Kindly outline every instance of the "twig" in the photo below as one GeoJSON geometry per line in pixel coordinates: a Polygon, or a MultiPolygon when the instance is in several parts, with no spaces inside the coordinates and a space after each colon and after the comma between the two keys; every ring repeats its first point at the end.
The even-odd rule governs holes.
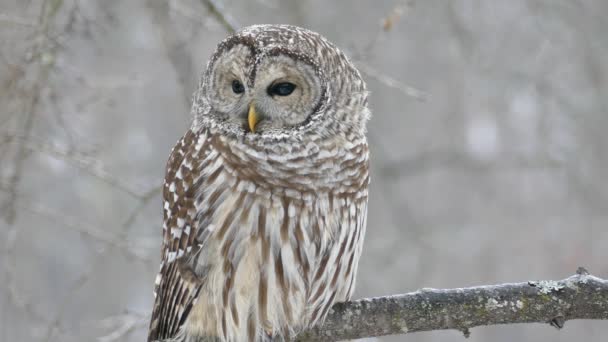
{"type": "Polygon", "coordinates": [[[431,169],[436,168],[443,170],[452,169],[457,169],[478,170],[482,171],[491,170],[498,172],[517,170],[536,169],[557,169],[564,166],[559,161],[548,157],[535,159],[527,158],[505,158],[494,161],[487,161],[475,159],[468,154],[455,150],[445,149],[447,150],[431,150],[423,151],[414,156],[385,164],[381,168],[381,174],[388,179],[397,179],[414,176],[427,172],[431,169]]]}
{"type": "Polygon", "coordinates": [[[561,281],[532,281],[528,282],[441,290],[435,289],[424,289],[412,293],[360,300],[334,305],[324,325],[305,332],[298,337],[296,341],[331,341],[435,330],[456,329],[468,335],[471,327],[489,325],[523,323],[548,323],[559,328],[563,327],[565,321],[576,319],[608,319],[608,281],[588,274],[582,267],[577,274],[561,281]]]}
{"type": "Polygon", "coordinates": [[[14,25],[30,27],[36,27],[36,22],[27,18],[21,17],[14,15],[9,15],[4,13],[0,13],[0,24],[3,25],[14,25]]]}
{"type": "Polygon", "coordinates": [[[130,257],[143,262],[148,262],[152,261],[146,254],[139,251],[125,238],[120,235],[114,235],[89,223],[83,222],[81,218],[70,216],[64,213],[60,214],[49,208],[34,203],[30,203],[26,205],[22,204],[17,204],[18,209],[31,214],[40,216],[53,221],[59,224],[63,227],[80,233],[94,240],[111,246],[120,250],[130,257]]]}
{"type": "MultiPolygon", "coordinates": [[[[16,216],[15,205],[18,195],[17,191],[23,172],[23,165],[27,156],[27,149],[24,143],[22,143],[17,145],[17,151],[14,162],[14,169],[9,182],[9,198],[6,203],[6,218],[7,223],[12,224],[16,216]]],[[[25,137],[29,136],[33,126],[35,113],[35,108],[39,100],[40,84],[43,80],[39,78],[32,93],[31,99],[24,109],[25,115],[25,122],[23,127],[24,135],[25,137]]]]}
{"type": "Polygon", "coordinates": [[[397,23],[401,18],[405,11],[413,6],[413,0],[406,0],[400,2],[396,4],[386,17],[382,19],[382,27],[385,32],[392,30],[397,23]]]}
{"type": "Polygon", "coordinates": [[[226,30],[227,32],[232,33],[236,32],[240,26],[230,14],[226,11],[221,3],[215,0],[202,0],[202,2],[208,9],[211,15],[215,17],[226,30]]]}
{"type": "Polygon", "coordinates": [[[102,325],[112,327],[112,332],[107,335],[97,338],[98,342],[113,342],[122,340],[129,333],[138,328],[147,326],[150,316],[133,313],[126,313],[126,314],[117,316],[109,317],[101,321],[102,325]]]}
{"type": "Polygon", "coordinates": [[[73,299],[74,301],[74,294],[86,284],[90,278],[91,274],[95,273],[95,267],[90,269],[85,269],[78,279],[74,283],[71,287],[69,292],[58,305],[59,312],[54,320],[48,325],[45,340],[45,342],[51,342],[56,332],[61,332],[61,325],[63,321],[63,317],[68,306],[73,299]]]}
{"type": "Polygon", "coordinates": [[[121,234],[121,238],[123,235],[126,240],[126,234],[130,229],[138,216],[150,201],[159,197],[162,189],[162,185],[158,185],[151,189],[145,194],[143,194],[139,201],[137,205],[131,212],[122,225],[121,234]]]}
{"type": "MultiPolygon", "coordinates": [[[[189,89],[195,82],[193,78],[198,74],[192,69],[194,64],[192,61],[192,57],[185,48],[187,45],[185,41],[181,39],[173,27],[173,23],[169,16],[170,12],[170,3],[166,1],[156,1],[149,4],[149,7],[155,21],[155,25],[159,27],[161,35],[161,43],[171,64],[177,75],[179,88],[179,91],[183,100],[184,108],[189,108],[191,99],[189,89]]],[[[189,119],[189,110],[179,110],[189,119]]]]}
{"type": "MultiPolygon", "coordinates": [[[[34,151],[48,155],[65,161],[84,171],[90,175],[111,186],[133,197],[140,199],[146,198],[150,192],[158,188],[156,185],[151,188],[143,188],[130,183],[114,176],[108,171],[100,160],[93,158],[82,152],[68,148],[67,149],[57,145],[29,136],[17,134],[10,132],[0,132],[0,136],[4,136],[4,142],[13,142],[17,143],[19,147],[28,151],[34,151]]],[[[14,184],[12,180],[7,184],[14,184]]]]}
{"type": "MultiPolygon", "coordinates": [[[[40,29],[39,34],[42,38],[35,49],[39,54],[36,63],[38,71],[34,82],[28,92],[27,100],[24,104],[22,109],[25,117],[23,127],[23,136],[29,137],[33,128],[38,103],[40,99],[41,93],[48,80],[50,72],[53,66],[52,57],[56,51],[57,45],[49,41],[50,32],[49,25],[49,21],[56,13],[57,7],[49,4],[46,0],[42,5],[39,16],[38,25],[40,29]]],[[[23,172],[23,166],[27,157],[27,149],[24,143],[17,144],[13,172],[10,177],[8,193],[9,191],[9,197],[6,203],[0,207],[0,209],[5,209],[6,214],[5,218],[6,222],[10,224],[14,223],[16,214],[15,205],[18,199],[18,190],[23,172]]],[[[21,77],[25,77],[25,73],[21,73],[21,77]]]]}
{"type": "Polygon", "coordinates": [[[359,60],[356,60],[355,63],[360,71],[366,74],[370,78],[374,79],[384,85],[397,90],[408,96],[420,101],[425,101],[428,97],[427,93],[414,87],[405,84],[389,76],[384,74],[367,64],[359,60]]]}

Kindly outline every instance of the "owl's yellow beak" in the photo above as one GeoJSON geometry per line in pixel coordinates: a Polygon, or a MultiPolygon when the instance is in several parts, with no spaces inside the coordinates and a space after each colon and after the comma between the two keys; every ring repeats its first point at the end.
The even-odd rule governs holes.
{"type": "Polygon", "coordinates": [[[259,120],[259,117],[255,109],[255,104],[252,102],[249,107],[248,117],[248,121],[249,127],[252,133],[255,133],[255,127],[259,120]]]}

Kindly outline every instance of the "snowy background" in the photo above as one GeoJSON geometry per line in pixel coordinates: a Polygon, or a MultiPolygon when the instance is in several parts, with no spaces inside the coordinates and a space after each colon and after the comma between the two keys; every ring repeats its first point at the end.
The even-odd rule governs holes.
{"type": "MultiPolygon", "coordinates": [[[[199,74],[217,43],[227,35],[226,21],[240,27],[257,23],[287,23],[307,27],[325,35],[353,57],[369,85],[374,116],[369,126],[373,166],[368,232],[360,266],[356,298],[412,291],[424,287],[442,288],[568,277],[582,264],[596,275],[608,279],[608,2],[603,0],[500,0],[338,1],[220,0],[221,14],[212,11],[208,1],[194,0],[46,0],[0,0],[0,341],[143,341],[146,337],[154,277],[158,269],[161,235],[160,185],[168,152],[189,125],[189,102],[199,74]]],[[[573,321],[560,331],[543,324],[473,328],[470,341],[607,341],[607,321],[573,321]]],[[[370,339],[380,341],[465,341],[459,332],[449,331],[370,339]]]]}

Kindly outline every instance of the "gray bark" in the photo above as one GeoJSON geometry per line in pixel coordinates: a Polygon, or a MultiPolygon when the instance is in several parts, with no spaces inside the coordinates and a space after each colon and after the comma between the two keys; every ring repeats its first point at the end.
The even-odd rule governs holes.
{"type": "Polygon", "coordinates": [[[462,331],[465,336],[469,336],[469,328],[486,325],[525,323],[548,323],[560,329],[568,319],[608,319],[608,281],[588,274],[584,269],[580,268],[576,275],[559,281],[531,281],[527,282],[451,289],[424,289],[411,293],[359,300],[334,305],[328,317],[323,325],[300,334],[297,341],[331,341],[435,330],[454,329],[462,331]]]}

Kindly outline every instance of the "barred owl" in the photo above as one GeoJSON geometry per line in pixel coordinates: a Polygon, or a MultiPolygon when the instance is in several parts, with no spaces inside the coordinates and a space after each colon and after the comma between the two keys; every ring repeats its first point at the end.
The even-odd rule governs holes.
{"type": "Polygon", "coordinates": [[[369,115],[366,86],[358,71],[342,52],[319,34],[298,27],[282,25],[258,25],[245,28],[221,42],[212,56],[193,99],[191,127],[173,149],[167,164],[163,193],[164,215],[162,259],[155,285],[155,298],[148,341],[276,341],[292,339],[298,332],[323,321],[333,303],[349,300],[354,290],[356,273],[366,227],[369,175],[368,148],[365,133],[369,115]]]}

